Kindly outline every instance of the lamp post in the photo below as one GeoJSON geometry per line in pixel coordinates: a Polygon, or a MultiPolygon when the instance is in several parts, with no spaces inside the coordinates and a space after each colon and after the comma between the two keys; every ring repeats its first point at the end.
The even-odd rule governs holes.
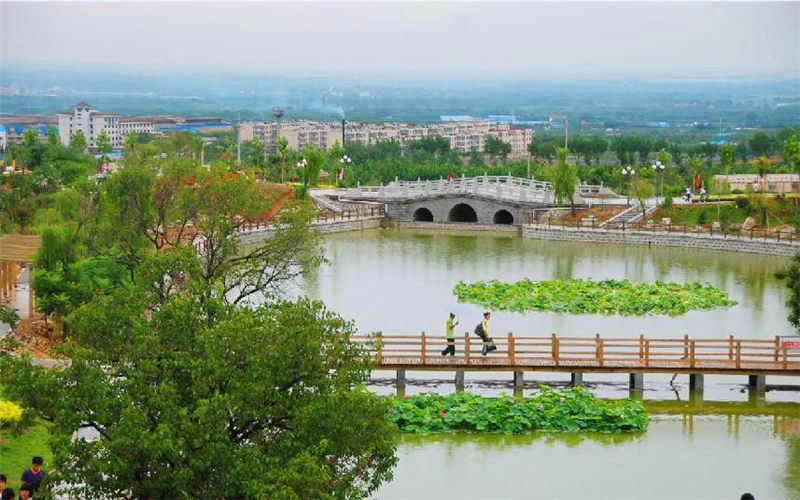
{"type": "Polygon", "coordinates": [[[635,174],[635,170],[629,166],[625,166],[622,170],[623,176],[627,176],[629,179],[628,184],[629,184],[627,192],[627,206],[630,206],[630,193],[631,189],[632,179],[635,174]]]}
{"type": "Polygon", "coordinates": [[[344,169],[345,165],[352,163],[352,159],[348,156],[345,154],[340,158],[341,170],[341,175],[337,174],[337,180],[336,184],[338,188],[340,182],[338,181],[343,180],[344,174],[344,169]]]}
{"type": "MultiPolygon", "coordinates": [[[[651,167],[658,175],[660,188],[659,189],[659,195],[663,198],[663,172],[667,165],[662,164],[658,159],[651,167]]],[[[657,205],[659,201],[659,198],[657,195],[656,199],[657,205]]]]}

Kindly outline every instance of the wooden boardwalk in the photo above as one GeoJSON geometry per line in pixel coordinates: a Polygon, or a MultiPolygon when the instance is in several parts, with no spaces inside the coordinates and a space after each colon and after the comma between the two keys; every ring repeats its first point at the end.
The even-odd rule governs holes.
{"type": "Polygon", "coordinates": [[[724,338],[648,338],[644,336],[624,338],[547,336],[543,337],[506,335],[493,337],[498,349],[484,356],[481,352],[483,343],[477,336],[466,334],[455,339],[456,356],[441,356],[447,342],[442,335],[386,335],[356,336],[352,339],[363,345],[376,362],[376,369],[394,370],[469,371],[538,371],[584,373],[592,372],[722,374],[800,376],[800,339],[785,338],[759,339],[730,337],[724,338]]]}

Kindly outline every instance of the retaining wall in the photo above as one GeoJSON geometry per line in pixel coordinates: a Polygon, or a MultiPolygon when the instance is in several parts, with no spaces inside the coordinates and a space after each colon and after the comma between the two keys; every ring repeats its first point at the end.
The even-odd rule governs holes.
{"type": "Polygon", "coordinates": [[[800,252],[800,244],[773,240],[712,236],[708,234],[686,233],[665,233],[641,231],[625,231],[610,229],[587,229],[544,227],[528,225],[522,227],[522,236],[528,238],[549,240],[589,242],[676,247],[752,253],[790,257],[800,252]]]}
{"type": "Polygon", "coordinates": [[[404,229],[426,229],[443,230],[466,231],[488,231],[515,234],[521,234],[520,226],[511,225],[495,224],[467,223],[444,222],[400,221],[393,221],[393,227],[404,229]]]}

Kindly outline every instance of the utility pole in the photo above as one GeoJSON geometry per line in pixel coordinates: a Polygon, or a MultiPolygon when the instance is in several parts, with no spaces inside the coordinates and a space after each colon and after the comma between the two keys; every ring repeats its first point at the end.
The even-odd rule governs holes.
{"type": "MultiPolygon", "coordinates": [[[[274,133],[275,150],[277,153],[277,143],[280,136],[280,120],[284,113],[284,109],[277,107],[272,109],[272,113],[275,118],[275,135],[274,133]]],[[[267,157],[268,145],[267,147],[266,136],[265,139],[265,162],[266,164],[267,157]]]]}
{"type": "Polygon", "coordinates": [[[347,121],[343,118],[341,121],[342,127],[342,147],[344,148],[345,143],[345,139],[346,133],[345,135],[347,121]]]}
{"type": "Polygon", "coordinates": [[[565,139],[564,148],[567,149],[568,149],[568,117],[565,116],[565,139]]]}
{"type": "Polygon", "coordinates": [[[237,163],[241,165],[241,138],[240,133],[241,135],[240,126],[240,116],[237,112],[237,123],[236,127],[237,133],[237,163]]]}

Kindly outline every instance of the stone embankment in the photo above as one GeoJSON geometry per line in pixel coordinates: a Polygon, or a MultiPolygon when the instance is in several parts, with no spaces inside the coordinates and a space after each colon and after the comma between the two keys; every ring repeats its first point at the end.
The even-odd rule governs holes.
{"type": "Polygon", "coordinates": [[[553,227],[533,225],[524,225],[522,229],[522,236],[527,238],[560,241],[567,241],[677,247],[750,253],[790,257],[800,252],[800,242],[778,241],[774,239],[722,236],[699,233],[674,233],[633,230],[577,228],[561,227],[553,227]]]}

